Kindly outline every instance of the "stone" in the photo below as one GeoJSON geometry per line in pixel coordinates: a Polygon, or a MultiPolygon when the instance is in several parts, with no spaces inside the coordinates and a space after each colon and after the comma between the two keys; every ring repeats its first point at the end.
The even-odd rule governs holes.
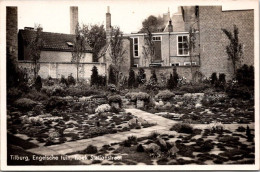
{"type": "Polygon", "coordinates": [[[144,101],[142,100],[137,100],[137,105],[136,103],[137,108],[143,108],[144,106],[144,101]]]}
{"type": "Polygon", "coordinates": [[[151,143],[145,147],[145,149],[146,151],[156,153],[160,151],[160,146],[154,143],[151,143]]]}
{"type": "Polygon", "coordinates": [[[202,107],[202,104],[198,103],[195,105],[195,108],[199,108],[202,107]]]}
{"type": "Polygon", "coordinates": [[[164,102],[160,100],[158,104],[159,106],[163,106],[164,104],[164,102]]]}
{"type": "Polygon", "coordinates": [[[233,108],[228,108],[227,111],[230,111],[228,112],[233,113],[236,109],[232,107],[233,108]]]}

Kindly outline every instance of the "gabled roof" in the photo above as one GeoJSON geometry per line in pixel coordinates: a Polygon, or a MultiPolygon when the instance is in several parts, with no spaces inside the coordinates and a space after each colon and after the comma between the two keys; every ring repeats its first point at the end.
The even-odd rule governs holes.
{"type": "MultiPolygon", "coordinates": [[[[48,32],[43,32],[41,33],[41,37],[43,40],[43,50],[56,51],[69,51],[69,52],[73,51],[73,46],[72,46],[75,39],[75,35],[69,34],[56,33],[48,32]]],[[[30,30],[19,30],[20,37],[18,38],[23,40],[20,41],[22,41],[24,45],[28,45],[28,44],[36,35],[36,31],[30,30]]],[[[88,45],[90,44],[86,44],[86,52],[92,52],[92,48],[88,45]]]]}

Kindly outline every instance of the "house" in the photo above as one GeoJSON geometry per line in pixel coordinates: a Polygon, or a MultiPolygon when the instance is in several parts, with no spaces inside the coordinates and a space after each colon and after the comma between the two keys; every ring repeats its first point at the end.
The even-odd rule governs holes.
{"type": "MultiPolygon", "coordinates": [[[[78,7],[70,7],[70,34],[56,33],[50,32],[46,32],[42,30],[41,37],[43,44],[40,55],[39,63],[40,67],[39,74],[42,78],[46,78],[50,76],[53,78],[60,78],[62,75],[66,77],[72,74],[75,78],[77,74],[77,68],[76,63],[72,61],[72,53],[74,50],[73,46],[76,39],[75,30],[76,26],[78,22],[78,7]]],[[[34,28],[28,27],[23,28],[25,29],[20,29],[18,33],[18,58],[19,66],[25,70],[32,75],[34,69],[32,60],[31,60],[29,44],[36,36],[36,32],[34,28]]],[[[79,68],[79,78],[85,79],[89,79],[91,75],[93,66],[97,67],[100,75],[105,75],[105,64],[93,62],[93,54],[92,49],[87,43],[86,45],[83,57],[80,61],[79,68]]]]}
{"type": "MultiPolygon", "coordinates": [[[[157,73],[165,76],[169,76],[173,68],[176,68],[179,75],[189,80],[193,77],[198,80],[202,78],[209,78],[214,71],[218,74],[224,73],[227,80],[232,79],[233,75],[232,63],[228,58],[226,51],[226,46],[230,44],[228,39],[221,29],[226,29],[233,32],[233,26],[236,25],[239,30],[239,40],[243,46],[243,63],[250,65],[254,64],[254,10],[241,10],[223,11],[221,6],[183,6],[178,8],[178,12],[169,17],[168,23],[162,32],[151,33],[154,46],[154,56],[147,56],[147,38],[150,36],[146,33],[138,33],[124,34],[124,46],[126,53],[124,54],[126,61],[123,65],[123,74],[128,75],[129,68],[133,68],[137,72],[138,68],[143,68],[146,72],[146,74],[149,78],[152,68],[157,73]],[[194,44],[193,48],[189,50],[189,43],[193,39],[194,44]]],[[[106,27],[108,44],[106,47],[106,51],[103,51],[101,61],[109,62],[109,37],[111,29],[111,15],[109,10],[106,14],[106,27]]],[[[107,63],[107,67],[111,64],[107,63]]]]}

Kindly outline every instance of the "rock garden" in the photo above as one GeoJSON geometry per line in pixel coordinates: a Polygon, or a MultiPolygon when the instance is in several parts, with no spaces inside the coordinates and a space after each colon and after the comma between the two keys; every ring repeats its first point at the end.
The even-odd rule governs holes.
{"type": "MultiPolygon", "coordinates": [[[[71,76],[58,79],[42,79],[38,76],[34,82],[24,81],[17,87],[10,87],[7,91],[7,115],[8,153],[18,152],[30,156],[34,153],[31,149],[44,148],[51,150],[52,146],[62,147],[69,143],[80,143],[83,148],[69,151],[58,155],[67,157],[72,160],[65,163],[78,164],[129,165],[144,164],[148,165],[221,164],[254,164],[255,158],[254,125],[254,94],[253,79],[248,76],[239,76],[251,68],[243,67],[233,81],[227,82],[221,73],[218,78],[213,72],[210,80],[206,79],[199,82],[183,82],[174,69],[169,79],[162,77],[157,77],[155,72],[147,82],[142,69],[135,78],[132,70],[127,84],[113,83],[109,78],[108,85],[104,78],[94,82],[92,77],[90,82],[84,81],[77,81],[71,76]],[[103,136],[108,136],[107,140],[117,135],[123,138],[106,143],[99,142],[103,136]],[[96,141],[100,145],[89,144],[91,140],[96,141]],[[75,160],[75,157],[88,157],[82,160],[75,160]]],[[[10,164],[16,164],[8,158],[10,164]]],[[[48,164],[57,164],[51,160],[48,164]]],[[[38,150],[37,154],[45,154],[38,150]]],[[[27,162],[33,164],[36,162],[27,162]]]]}

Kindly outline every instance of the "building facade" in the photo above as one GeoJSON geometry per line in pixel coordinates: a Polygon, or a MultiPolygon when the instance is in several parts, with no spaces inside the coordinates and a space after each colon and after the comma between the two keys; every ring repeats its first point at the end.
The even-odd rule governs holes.
{"type": "MultiPolygon", "coordinates": [[[[173,67],[177,67],[177,72],[183,77],[189,80],[193,77],[209,78],[214,71],[218,74],[224,73],[227,80],[232,79],[233,75],[233,69],[231,60],[229,60],[226,51],[226,46],[229,45],[229,40],[221,29],[227,29],[233,33],[234,24],[238,27],[239,33],[239,40],[243,47],[243,63],[250,65],[254,64],[254,10],[232,11],[223,11],[221,6],[183,6],[178,8],[178,12],[169,17],[168,22],[163,31],[161,32],[152,33],[152,39],[154,50],[153,56],[147,56],[147,47],[149,44],[147,43],[148,35],[147,33],[133,33],[124,35],[126,47],[125,48],[128,56],[126,58],[128,62],[125,66],[123,73],[127,75],[130,68],[137,70],[141,67],[148,71],[147,75],[149,75],[151,68],[155,68],[156,71],[164,71],[167,75],[171,72],[173,67]]],[[[107,32],[110,32],[111,22],[111,15],[109,11],[106,15],[107,23],[107,32]]],[[[105,59],[109,59],[109,53],[104,53],[103,56],[105,59]]]]}

